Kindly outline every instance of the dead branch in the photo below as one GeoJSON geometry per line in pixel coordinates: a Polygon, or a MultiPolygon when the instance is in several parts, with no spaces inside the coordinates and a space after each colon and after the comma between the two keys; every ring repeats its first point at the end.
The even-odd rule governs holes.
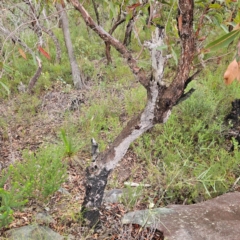
{"type": "Polygon", "coordinates": [[[100,24],[99,14],[98,10],[97,5],[95,1],[96,0],[92,0],[93,5],[95,14],[96,16],[97,22],[99,26],[100,24]]]}
{"type": "MultiPolygon", "coordinates": [[[[112,35],[114,31],[115,31],[118,26],[124,22],[125,22],[126,18],[125,17],[121,18],[121,10],[118,15],[117,19],[114,23],[112,27],[109,32],[109,34],[111,34],[112,35]]],[[[109,65],[112,61],[110,52],[111,48],[111,46],[109,42],[105,42],[106,50],[107,65],[108,63],[109,65]]]]}
{"type": "Polygon", "coordinates": [[[41,74],[42,70],[42,63],[40,59],[36,56],[36,59],[38,63],[38,68],[36,72],[30,81],[28,87],[28,92],[31,93],[33,88],[35,85],[41,74]]]}

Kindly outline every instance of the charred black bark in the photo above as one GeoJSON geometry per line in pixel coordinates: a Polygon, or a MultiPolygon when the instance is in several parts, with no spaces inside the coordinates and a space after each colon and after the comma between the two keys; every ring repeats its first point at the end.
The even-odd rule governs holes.
{"type": "MultiPolygon", "coordinates": [[[[236,140],[240,146],[240,99],[235,99],[232,103],[232,107],[231,112],[227,115],[226,120],[227,124],[231,124],[232,126],[228,132],[227,132],[226,136],[227,140],[231,141],[233,137],[236,140]]],[[[230,146],[230,151],[233,151],[234,149],[233,143],[231,147],[230,146]]]]}
{"type": "Polygon", "coordinates": [[[104,191],[110,171],[106,170],[105,168],[100,171],[100,172],[96,174],[92,174],[91,171],[95,170],[93,169],[88,168],[86,171],[87,175],[86,188],[85,199],[84,197],[83,207],[81,211],[83,215],[84,219],[87,219],[87,224],[91,227],[96,226],[99,220],[99,209],[101,205],[104,191]],[[89,205],[90,201],[95,203],[94,207],[89,205]]]}

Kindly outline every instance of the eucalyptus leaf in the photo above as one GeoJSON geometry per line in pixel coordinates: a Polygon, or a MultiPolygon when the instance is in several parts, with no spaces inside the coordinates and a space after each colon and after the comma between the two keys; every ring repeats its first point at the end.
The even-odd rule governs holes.
{"type": "Polygon", "coordinates": [[[178,64],[178,58],[176,53],[172,47],[171,50],[172,54],[174,61],[175,59],[176,67],[178,64]]]}
{"type": "Polygon", "coordinates": [[[239,36],[240,32],[239,28],[238,30],[235,30],[227,34],[226,34],[218,39],[208,44],[205,48],[212,51],[215,51],[219,49],[227,47],[233,40],[239,36]]]}
{"type": "Polygon", "coordinates": [[[222,6],[220,4],[216,3],[212,4],[211,5],[210,3],[209,8],[216,9],[220,9],[222,6]]]}
{"type": "Polygon", "coordinates": [[[229,33],[229,31],[227,27],[225,26],[227,25],[220,24],[220,27],[227,33],[229,33]]]}

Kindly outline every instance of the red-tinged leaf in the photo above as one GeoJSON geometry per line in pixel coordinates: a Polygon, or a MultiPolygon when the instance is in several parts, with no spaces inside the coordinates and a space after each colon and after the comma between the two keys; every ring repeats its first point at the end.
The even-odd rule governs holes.
{"type": "Polygon", "coordinates": [[[22,57],[26,60],[27,60],[27,58],[25,52],[20,48],[19,47],[19,52],[22,57]]]}
{"type": "Polygon", "coordinates": [[[46,58],[50,60],[51,58],[49,54],[41,47],[39,45],[38,49],[46,58]]]}
{"type": "Polygon", "coordinates": [[[137,7],[141,5],[141,3],[135,3],[137,4],[133,4],[129,6],[126,7],[130,10],[133,10],[137,7]]]}

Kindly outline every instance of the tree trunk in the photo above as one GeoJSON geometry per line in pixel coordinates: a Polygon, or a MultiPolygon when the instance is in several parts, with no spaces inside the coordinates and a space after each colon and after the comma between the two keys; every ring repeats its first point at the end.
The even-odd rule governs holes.
{"type": "Polygon", "coordinates": [[[156,27],[155,32],[151,41],[144,43],[151,53],[152,67],[152,73],[147,75],[142,68],[140,68],[130,52],[121,42],[117,40],[96,24],[78,0],[71,0],[73,5],[81,14],[87,25],[93,30],[106,42],[112,45],[116,50],[120,52],[134,74],[142,85],[146,88],[147,94],[147,102],[144,110],[129,121],[127,125],[115,139],[108,149],[98,155],[92,165],[87,169],[86,174],[87,179],[86,184],[86,193],[82,210],[84,216],[89,222],[90,226],[95,225],[99,218],[99,208],[101,204],[105,187],[107,183],[107,179],[109,174],[123,157],[127,151],[130,144],[145,132],[150,129],[156,124],[161,123],[165,123],[168,119],[171,113],[173,106],[177,104],[182,96],[186,97],[184,90],[187,85],[192,78],[188,78],[194,53],[194,43],[195,45],[193,30],[193,16],[194,0],[179,0],[179,10],[177,18],[178,20],[178,29],[182,50],[176,75],[169,87],[165,86],[163,79],[164,66],[166,59],[159,47],[164,44],[164,29],[156,27]]]}
{"type": "Polygon", "coordinates": [[[81,89],[84,87],[84,83],[82,77],[81,78],[81,73],[76,60],[73,49],[72,42],[70,36],[68,20],[66,11],[65,10],[60,3],[57,3],[56,5],[57,11],[58,11],[62,27],[65,43],[67,50],[72,72],[72,77],[75,89],[81,89]]]}

